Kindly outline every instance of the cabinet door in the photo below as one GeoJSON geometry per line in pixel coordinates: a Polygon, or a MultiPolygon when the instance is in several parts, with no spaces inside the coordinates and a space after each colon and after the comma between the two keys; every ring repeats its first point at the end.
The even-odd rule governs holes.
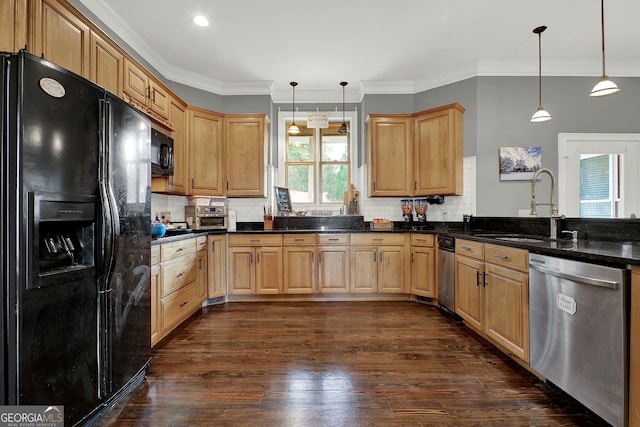
{"type": "Polygon", "coordinates": [[[169,120],[173,126],[173,130],[171,134],[174,141],[174,174],[168,178],[168,192],[175,194],[187,194],[188,170],[187,120],[187,115],[186,106],[179,100],[171,98],[169,106],[169,120]]]}
{"type": "Polygon", "coordinates": [[[284,248],[284,293],[291,294],[306,294],[313,293],[315,289],[316,253],[315,246],[293,246],[284,248]]]}
{"type": "Polygon", "coordinates": [[[160,271],[160,267],[156,265],[151,266],[150,289],[151,313],[151,346],[154,346],[161,338],[161,327],[162,325],[160,316],[161,314],[161,294],[160,271]]]}
{"type": "Polygon", "coordinates": [[[218,196],[224,194],[223,183],[223,119],[221,115],[201,109],[189,108],[189,129],[190,169],[191,183],[189,193],[208,196],[218,196]]]}
{"type": "Polygon", "coordinates": [[[233,295],[250,295],[255,293],[255,252],[253,248],[247,247],[228,247],[228,254],[229,282],[229,293],[233,295]]]}
{"type": "Polygon", "coordinates": [[[120,97],[122,96],[122,89],[124,62],[124,55],[113,45],[92,31],[90,35],[90,50],[91,54],[90,59],[90,80],[120,97]]]}
{"type": "Polygon", "coordinates": [[[265,116],[227,115],[224,124],[225,131],[226,181],[226,195],[230,197],[265,197],[265,181],[266,169],[265,154],[267,147],[267,121],[265,116]]]}
{"type": "Polygon", "coordinates": [[[405,252],[403,246],[380,246],[378,249],[378,293],[405,293],[405,252]]]}
{"type": "Polygon", "coordinates": [[[378,290],[378,252],[376,246],[351,246],[351,293],[376,293],[378,290]]]}
{"type": "Polygon", "coordinates": [[[410,116],[400,115],[396,116],[370,116],[368,129],[369,151],[369,196],[408,196],[413,194],[413,164],[411,154],[412,129],[410,116]]]}
{"type": "Polygon", "coordinates": [[[469,258],[456,255],[455,262],[455,312],[463,318],[466,324],[480,332],[482,331],[483,309],[484,309],[483,298],[484,276],[484,263],[469,258]]]}
{"type": "Polygon", "coordinates": [[[198,292],[198,301],[201,303],[207,299],[207,251],[204,250],[197,253],[196,264],[196,280],[198,292]]]}
{"type": "Polygon", "coordinates": [[[256,294],[278,294],[282,293],[283,262],[282,247],[260,247],[255,249],[256,255],[256,294]]]}
{"type": "Polygon", "coordinates": [[[0,51],[7,52],[16,52],[24,47],[27,43],[27,0],[3,0],[0,4],[0,51]]]}
{"type": "Polygon", "coordinates": [[[149,77],[145,71],[129,60],[125,59],[124,62],[124,68],[123,75],[124,79],[123,84],[123,92],[139,103],[146,107],[147,103],[149,84],[149,77]]]}
{"type": "Polygon", "coordinates": [[[35,37],[33,52],[36,56],[44,55],[45,59],[82,76],[89,78],[89,65],[90,29],[82,20],[69,9],[65,7],[66,2],[55,0],[42,0],[32,3],[36,5],[33,15],[33,33],[35,37]]]}
{"type": "Polygon", "coordinates": [[[414,246],[411,250],[411,292],[416,295],[432,298],[435,298],[435,252],[433,248],[414,246]]]}
{"type": "Polygon", "coordinates": [[[414,155],[415,195],[419,196],[430,195],[461,195],[463,188],[463,164],[462,113],[464,109],[456,104],[416,114],[414,121],[414,155]]]}
{"type": "Polygon", "coordinates": [[[157,113],[161,117],[165,119],[169,117],[169,112],[170,98],[166,90],[160,85],[156,82],[150,81],[149,96],[149,106],[153,112],[157,113]]]}
{"type": "Polygon", "coordinates": [[[529,363],[529,305],[528,274],[490,264],[486,264],[487,279],[484,294],[486,311],[483,323],[485,333],[494,340],[506,348],[511,353],[524,361],[529,363]]]}
{"type": "Polygon", "coordinates": [[[208,280],[208,298],[216,298],[226,295],[227,281],[227,271],[226,267],[227,263],[226,235],[208,235],[208,254],[207,258],[208,266],[207,270],[208,280]]]}
{"type": "Polygon", "coordinates": [[[348,293],[350,280],[350,255],[348,246],[322,246],[317,248],[317,279],[319,293],[348,293]]]}

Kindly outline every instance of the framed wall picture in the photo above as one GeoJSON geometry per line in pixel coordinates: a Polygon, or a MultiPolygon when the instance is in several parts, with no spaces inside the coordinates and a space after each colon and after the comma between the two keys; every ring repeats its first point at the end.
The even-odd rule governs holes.
{"type": "Polygon", "coordinates": [[[531,180],[535,172],[542,167],[542,147],[501,147],[499,150],[499,166],[500,180],[531,180]]]}
{"type": "Polygon", "coordinates": [[[277,208],[277,212],[282,212],[291,213],[292,211],[290,197],[289,189],[282,187],[275,187],[275,196],[277,208]]]}

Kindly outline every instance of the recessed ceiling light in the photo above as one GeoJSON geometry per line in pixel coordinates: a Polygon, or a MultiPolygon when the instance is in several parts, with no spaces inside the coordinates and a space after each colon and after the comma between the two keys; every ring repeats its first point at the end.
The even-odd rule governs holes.
{"type": "Polygon", "coordinates": [[[199,15],[194,18],[194,23],[199,26],[204,27],[208,26],[209,22],[207,18],[203,16],[199,15]]]}

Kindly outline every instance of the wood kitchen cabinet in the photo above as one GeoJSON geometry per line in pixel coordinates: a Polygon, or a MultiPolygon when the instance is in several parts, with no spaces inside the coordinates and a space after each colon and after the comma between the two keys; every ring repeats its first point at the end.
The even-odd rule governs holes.
{"type": "Polygon", "coordinates": [[[349,234],[318,234],[317,239],[317,289],[319,293],[346,293],[350,292],[350,261],[349,234]]]}
{"type": "Polygon", "coordinates": [[[152,347],[160,341],[161,337],[161,327],[160,316],[161,310],[160,297],[161,293],[160,270],[160,246],[151,246],[151,273],[150,278],[151,324],[151,345],[152,347]]]}
{"type": "Polygon", "coordinates": [[[204,196],[220,196],[226,194],[223,185],[224,176],[223,161],[224,157],[223,126],[224,120],[221,114],[198,108],[188,107],[189,127],[188,137],[189,145],[189,173],[190,179],[188,193],[204,196]]]}
{"type": "Polygon", "coordinates": [[[435,261],[434,235],[426,234],[411,234],[411,293],[415,295],[431,298],[436,298],[435,285],[436,280],[435,261]]]}
{"type": "Polygon", "coordinates": [[[412,195],[416,196],[439,195],[461,195],[463,191],[463,118],[464,108],[457,104],[452,104],[414,114],[413,152],[414,166],[414,186],[412,195]]]}
{"type": "Polygon", "coordinates": [[[226,196],[231,197],[264,197],[266,190],[265,186],[266,178],[266,161],[267,157],[269,120],[267,116],[263,114],[252,115],[246,114],[233,114],[224,116],[224,132],[226,169],[226,196]]]}
{"type": "Polygon", "coordinates": [[[201,305],[207,298],[208,292],[208,265],[207,258],[208,254],[207,237],[206,235],[196,237],[196,278],[198,294],[198,301],[201,305]]]}
{"type": "Polygon", "coordinates": [[[90,61],[90,28],[85,18],[65,1],[51,0],[32,0],[29,4],[30,8],[29,17],[29,51],[37,56],[44,55],[45,59],[86,78],[90,77],[89,67],[90,61]]]}
{"type": "Polygon", "coordinates": [[[216,234],[207,236],[208,254],[207,258],[208,266],[207,272],[208,276],[208,299],[216,298],[225,296],[227,287],[227,238],[226,234],[216,234]]]}
{"type": "Polygon", "coordinates": [[[169,108],[169,121],[174,128],[169,132],[174,141],[174,150],[173,154],[174,162],[174,170],[173,175],[166,177],[152,177],[152,192],[167,193],[179,195],[187,195],[189,190],[188,184],[190,181],[188,177],[189,167],[189,145],[187,141],[188,133],[188,124],[187,107],[185,103],[175,97],[171,97],[169,108]]]}
{"type": "Polygon", "coordinates": [[[380,233],[360,233],[351,235],[351,293],[404,293],[406,288],[406,280],[410,277],[409,268],[408,246],[404,234],[380,233]]]}
{"type": "Polygon", "coordinates": [[[229,235],[228,242],[229,295],[276,294],[282,293],[282,236],[278,234],[257,234],[255,235],[229,235]]]}
{"type": "Polygon", "coordinates": [[[125,57],[124,63],[123,80],[123,92],[125,100],[129,102],[152,117],[157,117],[162,121],[167,119],[169,113],[170,97],[168,91],[150,74],[145,69],[125,57]]]}
{"type": "Polygon", "coordinates": [[[529,307],[528,276],[528,252],[519,249],[458,239],[456,243],[455,280],[455,312],[464,319],[466,324],[488,338],[510,354],[528,363],[529,359],[529,307]]]}
{"type": "Polygon", "coordinates": [[[90,66],[89,79],[100,86],[108,90],[117,96],[121,96],[122,90],[124,63],[124,55],[111,41],[102,37],[97,33],[91,30],[90,35],[90,66]]]}
{"type": "Polygon", "coordinates": [[[316,234],[287,234],[283,236],[284,247],[283,250],[283,259],[284,263],[283,274],[283,292],[286,294],[309,294],[315,292],[317,255],[316,250],[316,234]]]}
{"type": "Polygon", "coordinates": [[[407,196],[412,194],[413,188],[412,134],[413,132],[411,115],[372,115],[368,116],[368,131],[367,135],[368,143],[369,166],[368,170],[369,178],[369,196],[407,196]]]}
{"type": "Polygon", "coordinates": [[[28,37],[27,10],[28,0],[3,0],[0,4],[0,51],[7,52],[16,52],[28,45],[27,39],[28,37]]]}

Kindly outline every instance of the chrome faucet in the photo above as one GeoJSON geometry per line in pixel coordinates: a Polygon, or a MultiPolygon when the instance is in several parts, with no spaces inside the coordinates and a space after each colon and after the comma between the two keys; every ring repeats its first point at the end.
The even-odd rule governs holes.
{"type": "Polygon", "coordinates": [[[545,168],[541,168],[534,173],[531,182],[531,199],[530,206],[531,208],[530,215],[535,216],[537,215],[536,208],[537,206],[548,205],[550,206],[551,215],[550,222],[550,239],[555,240],[557,239],[557,221],[563,217],[558,214],[558,210],[554,202],[555,182],[555,178],[551,170],[545,168]],[[535,197],[535,191],[536,181],[538,176],[543,173],[549,174],[550,180],[550,203],[536,203],[535,197]]]}

